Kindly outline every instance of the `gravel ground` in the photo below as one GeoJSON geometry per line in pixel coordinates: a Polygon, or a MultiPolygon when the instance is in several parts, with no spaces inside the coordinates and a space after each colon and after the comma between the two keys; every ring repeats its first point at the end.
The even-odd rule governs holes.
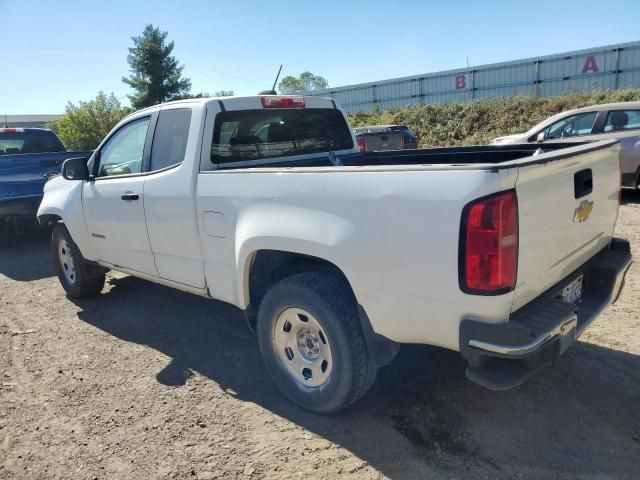
{"type": "MultiPolygon", "coordinates": [[[[109,275],[107,289],[98,297],[76,302],[68,300],[54,275],[46,235],[5,237],[0,258],[0,479],[62,479],[365,478],[546,478],[631,479],[640,476],[640,261],[631,267],[622,296],[556,364],[521,387],[507,392],[489,392],[464,379],[465,364],[455,352],[427,347],[404,347],[393,363],[381,370],[374,388],[349,411],[333,416],[314,416],[292,405],[277,392],[263,369],[256,341],[235,308],[122,275],[109,275]]],[[[640,193],[625,192],[616,234],[631,240],[635,252],[640,252],[640,193]]]]}

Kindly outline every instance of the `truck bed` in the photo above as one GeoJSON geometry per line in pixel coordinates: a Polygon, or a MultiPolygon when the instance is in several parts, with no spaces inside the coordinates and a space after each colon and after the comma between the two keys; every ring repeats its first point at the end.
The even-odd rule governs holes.
{"type": "MultiPolygon", "coordinates": [[[[330,237],[332,248],[314,250],[310,255],[327,258],[337,265],[347,265],[347,278],[354,277],[354,289],[377,332],[397,342],[420,342],[458,349],[458,323],[449,323],[452,317],[462,320],[472,312],[474,317],[497,324],[574,271],[605,247],[612,235],[617,211],[619,186],[618,148],[616,140],[576,145],[556,144],[535,155],[539,145],[485,146],[344,154],[339,156],[325,154],[286,162],[254,161],[200,172],[197,185],[197,207],[200,211],[221,212],[231,225],[243,225],[255,205],[260,205],[259,223],[294,229],[296,238],[309,236],[308,241],[317,244],[319,238],[330,237]],[[498,296],[465,295],[459,288],[459,264],[461,217],[465,206],[476,199],[512,190],[517,192],[519,227],[519,245],[517,285],[511,292],[498,296]],[[336,225],[325,217],[345,219],[343,233],[335,233],[336,225]],[[594,208],[587,221],[577,219],[578,213],[594,208]],[[593,190],[586,190],[581,174],[587,174],[593,190]],[[356,254],[343,237],[351,239],[358,247],[356,254]],[[438,342],[426,339],[438,330],[438,342]],[[389,297],[403,298],[402,302],[388,302],[389,297]],[[425,332],[425,338],[416,339],[417,331],[425,332]],[[337,249],[335,238],[344,242],[337,249]],[[425,270],[439,274],[424,276],[425,270]]],[[[204,262],[216,266],[205,273],[214,285],[222,285],[229,273],[213,255],[204,262]]],[[[204,253],[222,251],[218,239],[204,238],[204,253]]],[[[223,300],[233,302],[235,292],[219,292],[223,300]]]]}
{"type": "MultiPolygon", "coordinates": [[[[563,149],[585,146],[581,151],[587,151],[611,145],[612,141],[587,144],[583,143],[560,143],[540,145],[533,144],[477,146],[398,150],[393,151],[356,153],[340,156],[333,160],[325,154],[301,160],[251,162],[246,165],[240,165],[236,163],[230,165],[220,164],[217,168],[224,169],[251,168],[290,167],[357,166],[414,165],[439,165],[464,166],[482,164],[501,164],[531,157],[537,152],[539,154],[557,152],[563,149]]],[[[549,157],[545,157],[545,161],[549,161],[549,157]]]]}

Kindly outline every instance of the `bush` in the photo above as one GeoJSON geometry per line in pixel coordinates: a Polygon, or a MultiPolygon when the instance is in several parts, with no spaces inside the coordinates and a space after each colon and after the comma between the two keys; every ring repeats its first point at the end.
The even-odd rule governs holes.
{"type": "Polygon", "coordinates": [[[548,117],[566,110],[604,103],[640,100],[640,88],[626,90],[606,91],[541,98],[527,97],[485,98],[466,103],[423,105],[408,106],[370,113],[357,113],[349,116],[353,127],[382,124],[402,124],[407,126],[418,135],[420,148],[440,146],[449,146],[487,144],[494,138],[499,136],[524,132],[548,117]]]}
{"type": "Polygon", "coordinates": [[[65,109],[64,115],[59,119],[47,125],[54,130],[62,140],[68,150],[85,151],[95,149],[112,128],[125,116],[132,112],[130,108],[123,107],[114,95],[107,96],[100,91],[95,99],[85,102],[81,102],[77,105],[69,102],[65,109]]]}

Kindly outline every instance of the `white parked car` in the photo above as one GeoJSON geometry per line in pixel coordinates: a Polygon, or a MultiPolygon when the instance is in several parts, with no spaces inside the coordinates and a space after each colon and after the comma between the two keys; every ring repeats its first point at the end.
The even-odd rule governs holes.
{"type": "Polygon", "coordinates": [[[553,116],[537,125],[525,133],[498,137],[492,141],[490,145],[507,145],[529,143],[537,143],[545,150],[550,143],[578,143],[608,139],[618,139],[620,146],[619,160],[621,169],[623,186],[633,188],[640,188],[640,102],[620,102],[592,106],[563,112],[553,116]]]}
{"type": "Polygon", "coordinates": [[[508,149],[486,147],[359,153],[348,119],[333,100],[317,97],[257,96],[184,100],[137,111],[117,125],[89,159],[66,160],[61,176],[48,182],[38,216],[41,222],[54,223],[53,254],[60,282],[71,299],[100,293],[109,268],[194,294],[231,303],[244,311],[251,328],[256,330],[262,356],[277,385],[294,402],[315,412],[333,412],[352,404],[373,385],[378,367],[391,360],[402,343],[430,344],[458,351],[469,361],[468,378],[491,389],[511,388],[557,358],[618,294],[631,259],[628,242],[612,237],[619,204],[619,171],[610,166],[620,147],[612,140],[538,154],[536,145],[508,149]]]}

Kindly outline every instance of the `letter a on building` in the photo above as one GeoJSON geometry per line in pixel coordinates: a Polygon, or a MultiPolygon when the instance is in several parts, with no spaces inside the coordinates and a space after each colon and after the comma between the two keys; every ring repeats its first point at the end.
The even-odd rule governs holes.
{"type": "Polygon", "coordinates": [[[595,56],[591,55],[589,56],[588,56],[585,62],[582,70],[582,74],[583,74],[591,72],[598,72],[599,70],[596,60],[595,56]]]}

